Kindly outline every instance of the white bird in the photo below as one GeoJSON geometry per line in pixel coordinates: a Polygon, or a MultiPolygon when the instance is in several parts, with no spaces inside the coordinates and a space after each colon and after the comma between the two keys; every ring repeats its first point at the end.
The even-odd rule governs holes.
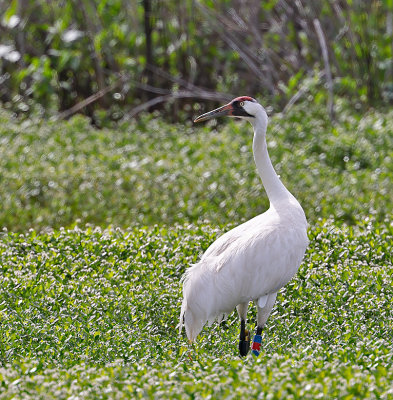
{"type": "Polygon", "coordinates": [[[259,356],[261,344],[261,334],[275,302],[278,291],[291,280],[300,266],[308,244],[306,215],[299,203],[283,184],[274,170],[268,154],[266,139],[268,118],[264,108],[254,99],[247,96],[234,98],[230,103],[196,118],[194,122],[203,121],[221,116],[232,116],[248,120],[254,127],[253,150],[255,163],[270,202],[270,208],[265,212],[227,232],[216,240],[206,251],[199,262],[187,269],[183,278],[183,299],[180,317],[180,332],[184,323],[188,339],[192,342],[199,334],[206,322],[210,324],[215,320],[222,321],[236,306],[241,322],[239,349],[241,357],[247,355],[250,345],[249,333],[245,328],[249,301],[253,301],[257,307],[257,326],[252,347],[254,355],[259,356]]]}

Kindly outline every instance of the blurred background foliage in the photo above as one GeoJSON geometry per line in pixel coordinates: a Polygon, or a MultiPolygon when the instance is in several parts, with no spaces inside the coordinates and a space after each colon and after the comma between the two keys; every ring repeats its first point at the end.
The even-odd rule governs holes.
{"type": "Polygon", "coordinates": [[[77,112],[85,113],[98,127],[112,120],[129,119],[141,111],[159,109],[170,119],[179,119],[179,113],[191,114],[195,103],[218,100],[223,101],[235,95],[245,94],[261,97],[277,111],[283,110],[308,92],[327,88],[331,96],[347,97],[356,109],[371,105],[391,104],[393,97],[393,0],[322,0],[317,2],[310,0],[291,1],[287,0],[186,0],[181,2],[170,0],[50,0],[2,0],[0,4],[0,100],[4,107],[20,115],[29,115],[33,112],[46,116],[68,117],[77,112]]]}
{"type": "Polygon", "coordinates": [[[186,0],[181,2],[170,0],[34,0],[0,1],[0,200],[0,226],[22,231],[28,228],[71,226],[74,222],[124,226],[206,220],[222,223],[240,222],[266,209],[268,203],[253,165],[250,129],[243,124],[229,123],[217,130],[215,120],[194,129],[191,117],[236,95],[251,95],[260,99],[272,116],[269,128],[270,155],[278,173],[306,210],[310,224],[324,217],[351,224],[370,215],[381,222],[392,214],[393,129],[391,105],[393,98],[393,0],[366,1],[358,0],[265,0],[186,0]]]}
{"type": "MultiPolygon", "coordinates": [[[[9,112],[2,111],[0,115],[0,226],[15,231],[72,226],[75,222],[103,226],[167,225],[210,222],[223,225],[242,222],[267,209],[269,203],[254,165],[252,151],[252,131],[246,122],[230,121],[218,129],[215,120],[196,129],[190,120],[183,123],[169,123],[151,113],[144,113],[138,118],[123,123],[117,122],[117,129],[94,128],[87,117],[76,115],[66,121],[50,121],[30,119],[22,122],[12,118],[9,112]]],[[[391,197],[393,188],[393,112],[370,111],[365,113],[354,113],[351,106],[339,100],[336,124],[332,125],[324,104],[303,103],[294,105],[283,118],[280,112],[270,119],[268,136],[269,150],[273,165],[285,184],[301,203],[312,226],[320,219],[332,219],[337,223],[353,224],[371,217],[376,221],[390,223],[393,212],[391,197]]]]}

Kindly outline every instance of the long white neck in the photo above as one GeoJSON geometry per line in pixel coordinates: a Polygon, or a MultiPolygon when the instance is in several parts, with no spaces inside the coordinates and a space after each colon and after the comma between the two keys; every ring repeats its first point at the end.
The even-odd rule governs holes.
{"type": "Polygon", "coordinates": [[[254,128],[253,149],[253,154],[257,169],[271,204],[276,205],[284,200],[295,199],[283,184],[276,173],[270,159],[268,152],[266,140],[267,117],[265,113],[262,115],[258,115],[252,122],[254,128]]]}

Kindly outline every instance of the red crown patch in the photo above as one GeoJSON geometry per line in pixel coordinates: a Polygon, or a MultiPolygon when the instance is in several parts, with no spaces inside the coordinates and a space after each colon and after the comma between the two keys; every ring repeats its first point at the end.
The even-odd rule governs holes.
{"type": "Polygon", "coordinates": [[[236,98],[232,101],[247,101],[256,102],[256,100],[248,96],[241,96],[236,98]]]}

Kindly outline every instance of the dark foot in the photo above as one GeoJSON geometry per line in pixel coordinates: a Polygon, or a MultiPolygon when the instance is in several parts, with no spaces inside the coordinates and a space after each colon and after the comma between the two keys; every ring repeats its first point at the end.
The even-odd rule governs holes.
{"type": "Polygon", "coordinates": [[[249,331],[245,329],[245,322],[243,319],[241,322],[241,328],[239,344],[239,352],[241,357],[245,357],[248,353],[250,348],[250,336],[249,331]]]}
{"type": "Polygon", "coordinates": [[[248,331],[246,331],[247,335],[245,340],[242,340],[242,338],[239,342],[239,352],[241,357],[245,357],[248,353],[250,348],[250,342],[248,334],[249,334],[248,331]]]}

